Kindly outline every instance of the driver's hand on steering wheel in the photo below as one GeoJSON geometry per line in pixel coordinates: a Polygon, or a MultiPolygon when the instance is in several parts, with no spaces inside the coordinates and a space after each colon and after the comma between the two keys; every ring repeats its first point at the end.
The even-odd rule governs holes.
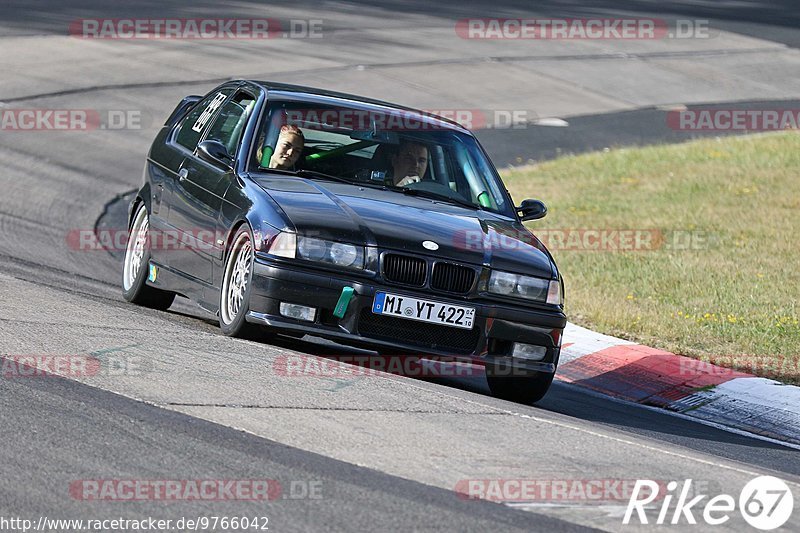
{"type": "Polygon", "coordinates": [[[408,176],[399,181],[396,186],[399,187],[403,187],[409,185],[413,183],[416,183],[421,181],[421,177],[414,175],[416,176],[408,176]]]}

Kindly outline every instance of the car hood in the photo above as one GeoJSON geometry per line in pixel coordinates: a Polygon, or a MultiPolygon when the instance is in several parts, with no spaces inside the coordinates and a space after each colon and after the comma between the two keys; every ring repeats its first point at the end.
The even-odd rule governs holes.
{"type": "Polygon", "coordinates": [[[342,242],[363,243],[383,249],[429,256],[477,265],[489,265],[497,269],[549,278],[553,277],[556,272],[549,254],[543,244],[517,221],[485,211],[475,210],[429,199],[404,195],[398,192],[348,184],[280,176],[254,179],[280,206],[288,219],[288,225],[295,228],[298,234],[342,242]],[[438,244],[438,250],[432,251],[422,245],[426,240],[438,244]]]}

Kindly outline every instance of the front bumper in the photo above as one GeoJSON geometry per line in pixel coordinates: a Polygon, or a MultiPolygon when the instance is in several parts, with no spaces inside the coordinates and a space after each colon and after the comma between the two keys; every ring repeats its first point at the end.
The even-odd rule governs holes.
{"type": "Polygon", "coordinates": [[[566,324],[566,316],[561,312],[443,297],[437,294],[380,283],[373,279],[356,277],[346,278],[338,275],[278,265],[256,255],[250,297],[250,309],[246,317],[248,322],[265,325],[281,331],[314,335],[346,344],[369,348],[383,352],[440,356],[482,364],[490,360],[510,362],[514,367],[537,372],[554,373],[557,367],[563,330],[566,324]],[[373,295],[379,291],[447,302],[455,305],[476,307],[476,315],[473,330],[467,330],[372,314],[373,295]],[[314,322],[303,321],[282,316],[279,310],[281,302],[315,307],[318,311],[314,322]],[[512,358],[511,353],[514,341],[546,347],[546,354],[540,361],[512,358]],[[354,293],[343,318],[334,317],[333,312],[344,287],[353,287],[354,293]]]}

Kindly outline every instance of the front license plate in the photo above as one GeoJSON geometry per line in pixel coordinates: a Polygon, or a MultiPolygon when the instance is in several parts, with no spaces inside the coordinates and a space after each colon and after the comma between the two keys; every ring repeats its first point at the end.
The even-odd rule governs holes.
{"type": "Polygon", "coordinates": [[[475,316],[475,308],[458,306],[437,302],[390,294],[378,291],[375,296],[372,311],[377,314],[394,316],[408,319],[466,329],[472,329],[475,316]]]}

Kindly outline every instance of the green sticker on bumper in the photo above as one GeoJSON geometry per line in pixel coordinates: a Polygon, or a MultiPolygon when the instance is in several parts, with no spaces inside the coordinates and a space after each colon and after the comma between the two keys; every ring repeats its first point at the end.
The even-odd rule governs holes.
{"type": "Polygon", "coordinates": [[[353,295],[355,291],[352,287],[344,287],[335,307],[333,314],[335,316],[338,318],[343,318],[346,312],[348,306],[353,295]]]}

